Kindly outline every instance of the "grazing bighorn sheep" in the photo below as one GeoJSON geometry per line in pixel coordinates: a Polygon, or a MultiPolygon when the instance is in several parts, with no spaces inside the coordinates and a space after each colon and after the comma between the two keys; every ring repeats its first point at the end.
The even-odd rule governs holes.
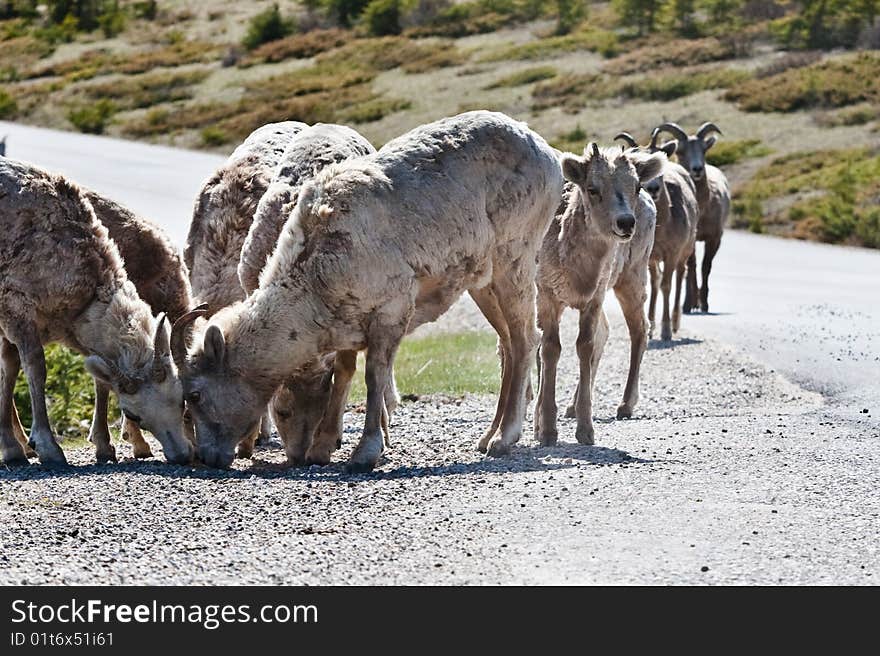
{"type": "MultiPolygon", "coordinates": [[[[13,388],[20,365],[25,365],[34,419],[29,442],[44,464],[64,464],[66,460],[53,435],[46,409],[45,395],[46,369],[42,344],[57,341],[86,355],[85,370],[117,394],[123,413],[156,435],[169,462],[190,462],[193,447],[184,434],[181,386],[171,359],[168,328],[164,316],[155,320],[147,303],[139,297],[124,268],[118,250],[83,193],[67,180],[17,160],[0,160],[0,219],[5,224],[0,240],[0,335],[2,339],[2,382],[0,388],[0,454],[7,463],[26,461],[26,454],[16,439],[13,424],[13,388]]],[[[110,453],[109,445],[98,445],[99,452],[110,453]]]]}
{"type": "MultiPolygon", "coordinates": [[[[227,160],[204,184],[196,200],[191,223],[184,250],[184,259],[189,271],[194,299],[197,305],[207,304],[207,317],[237,301],[244,299],[246,295],[240,283],[237,270],[242,249],[260,200],[268,188],[273,173],[291,140],[302,130],[308,127],[305,123],[289,121],[265,125],[252,132],[227,160]]],[[[270,431],[269,417],[265,415],[259,436],[264,441],[268,439],[270,431]]],[[[242,445],[242,456],[249,455],[253,448],[253,443],[242,445]]]]}
{"type": "Polygon", "coordinates": [[[534,277],[537,251],[562,192],[562,176],[556,154],[539,135],[503,114],[477,110],[427,124],[389,142],[375,154],[329,167],[305,186],[256,291],[243,302],[214,315],[188,355],[182,333],[192,315],[178,321],[172,332],[172,351],[182,370],[186,399],[194,420],[200,457],[206,464],[229,466],[236,442],[256,429],[259,412],[282,382],[322,354],[366,349],[367,412],[362,437],[348,464],[349,471],[368,471],[375,466],[383,450],[384,395],[400,340],[414,327],[437,318],[467,289],[498,333],[508,362],[503,368],[500,434],[486,433],[477,446],[493,455],[503,455],[520,437],[524,418],[529,366],[536,342],[534,277]]]}
{"type": "Polygon", "coordinates": [[[706,163],[706,153],[716,142],[715,136],[709,136],[712,132],[722,134],[720,129],[712,123],[706,121],[694,136],[689,136],[677,123],[667,122],[657,127],[656,132],[670,132],[677,141],[677,158],[694,181],[700,212],[695,240],[706,243],[702,263],[702,286],[697,290],[696,251],[692,251],[688,260],[687,283],[683,310],[688,314],[693,309],[701,309],[704,313],[709,311],[708,298],[709,287],[708,282],[714,258],[719,248],[730,209],[731,199],[729,187],[726,177],[720,169],[706,163]]]}
{"type": "Polygon", "coordinates": [[[557,439],[556,371],[560,355],[559,322],[565,307],[571,307],[580,311],[580,331],[576,342],[581,374],[571,413],[577,417],[576,439],[583,444],[593,444],[592,395],[596,372],[608,334],[608,323],[602,306],[607,288],[612,286],[621,305],[630,332],[631,352],[629,373],[623,402],[618,409],[618,418],[629,417],[637,402],[639,366],[647,344],[644,304],[646,299],[647,263],[652,246],[656,211],[649,195],[641,190],[642,184],[660,175],[666,158],[662,153],[648,154],[636,149],[600,148],[593,142],[585,148],[583,157],[565,153],[561,159],[563,173],[568,182],[564,201],[546,234],[539,255],[537,273],[538,305],[537,316],[542,335],[539,353],[539,389],[535,412],[535,438],[543,445],[554,445],[557,439]]]}
{"type": "MultiPolygon", "coordinates": [[[[687,259],[693,251],[699,210],[694,184],[687,172],[679,165],[671,161],[666,163],[663,174],[643,186],[651,196],[657,211],[657,218],[654,242],[649,264],[651,283],[651,290],[648,314],[651,335],[654,331],[658,286],[663,295],[663,306],[661,326],[661,339],[665,341],[671,340],[673,333],[679,331],[681,311],[681,294],[687,259]],[[672,312],[670,318],[670,299],[673,271],[676,275],[676,290],[672,312]]],[[[659,131],[654,130],[647,152],[662,152],[671,157],[677,148],[675,140],[658,146],[659,131]]],[[[633,147],[639,147],[630,133],[623,132],[614,137],[633,147]]]]}
{"type": "MultiPolygon", "coordinates": [[[[329,165],[376,152],[375,148],[362,136],[348,127],[331,124],[317,124],[301,131],[292,139],[276,169],[271,183],[259,203],[241,253],[238,269],[240,283],[248,295],[259,286],[259,276],[276,246],[285,222],[295,207],[302,186],[329,165]]],[[[270,415],[284,445],[290,464],[300,464],[305,460],[306,450],[313,441],[312,434],[316,431],[326,434],[313,440],[318,443],[341,444],[343,414],[354,371],[356,353],[346,353],[337,358],[320,359],[316,370],[302,372],[282,386],[269,405],[270,415]],[[330,380],[334,368],[332,397],[328,399],[330,380]]],[[[385,401],[390,413],[396,403],[396,393],[392,384],[385,401]]]]}

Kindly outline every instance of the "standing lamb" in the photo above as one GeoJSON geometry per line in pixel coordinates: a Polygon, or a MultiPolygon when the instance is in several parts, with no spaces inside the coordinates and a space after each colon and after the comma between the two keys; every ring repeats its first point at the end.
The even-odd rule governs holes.
{"type": "MultiPolygon", "coordinates": [[[[45,401],[46,369],[42,345],[57,341],[86,355],[85,369],[102,384],[116,391],[124,415],[153,433],[161,443],[167,460],[178,463],[190,462],[193,447],[184,434],[181,386],[171,359],[167,321],[153,318],[149,305],[139,297],[126,273],[117,248],[96,216],[90,202],[78,188],[65,179],[22,162],[5,159],[0,162],[0,219],[4,225],[0,246],[0,330],[2,337],[2,380],[0,394],[0,453],[7,464],[26,461],[26,455],[16,438],[13,423],[13,389],[18,370],[23,363],[29,386],[33,415],[30,443],[44,464],[64,464],[66,460],[51,431],[45,401]]],[[[96,444],[99,452],[110,453],[110,444],[96,444]]]]}
{"type": "Polygon", "coordinates": [[[347,466],[350,471],[368,471],[375,466],[383,450],[384,395],[400,340],[414,327],[439,317],[467,289],[499,334],[511,363],[503,369],[502,391],[504,410],[499,435],[485,435],[478,445],[493,455],[505,454],[522,433],[530,359],[536,345],[534,272],[537,251],[561,194],[562,178],[555,152],[534,131],[502,114],[477,110],[424,125],[386,144],[378,153],[329,167],[305,186],[262,278],[260,288],[244,301],[215,315],[189,355],[182,335],[187,322],[179,319],[172,332],[172,350],[184,374],[186,399],[194,418],[200,456],[208,465],[227,466],[233,461],[235,443],[256,429],[259,412],[281,383],[319,354],[366,349],[367,412],[362,437],[347,466]]]}
{"type": "MultiPolygon", "coordinates": [[[[348,127],[331,124],[318,124],[300,131],[290,142],[276,169],[271,183],[259,203],[242,250],[238,267],[239,280],[246,293],[250,295],[259,285],[259,276],[275,248],[285,223],[295,207],[302,186],[327,166],[376,152],[375,148],[362,136],[348,127]]],[[[356,353],[346,353],[337,358],[319,358],[310,370],[302,372],[282,386],[269,405],[270,415],[284,445],[290,464],[299,464],[305,461],[306,451],[311,444],[341,444],[343,414],[354,372],[356,353]],[[323,435],[313,441],[312,436],[316,430],[323,435]],[[332,396],[329,388],[331,377],[333,381],[332,396]]],[[[391,384],[386,400],[389,412],[393,410],[397,395],[391,384]]]]}
{"type": "MultiPolygon", "coordinates": [[[[658,286],[663,295],[663,313],[661,325],[661,340],[671,341],[673,333],[679,331],[681,312],[681,295],[687,259],[693,251],[699,211],[694,184],[686,170],[676,163],[668,161],[661,175],[643,186],[651,196],[657,210],[657,221],[654,243],[650,259],[651,290],[648,314],[651,335],[654,331],[658,286]],[[676,294],[670,317],[670,299],[673,271],[676,275],[676,294]]],[[[647,152],[663,152],[671,158],[676,148],[675,140],[658,146],[659,131],[654,130],[647,152]]],[[[639,147],[630,133],[623,132],[614,137],[626,142],[632,147],[639,147]]]]}
{"type": "Polygon", "coordinates": [[[559,324],[564,308],[570,307],[580,311],[580,327],[577,343],[580,371],[579,382],[570,413],[577,417],[576,439],[583,444],[593,444],[592,397],[595,376],[608,334],[608,322],[602,307],[607,287],[613,287],[628,325],[631,343],[630,368],[623,402],[618,409],[618,418],[629,417],[637,402],[639,367],[647,344],[644,305],[646,299],[647,263],[652,246],[656,211],[649,195],[639,186],[661,174],[665,160],[663,153],[647,154],[636,149],[602,148],[591,142],[585,149],[583,157],[565,153],[561,160],[564,177],[568,180],[564,202],[546,234],[539,255],[537,274],[538,304],[538,325],[542,332],[539,354],[539,389],[535,412],[535,437],[543,445],[554,445],[557,439],[556,371],[561,351],[559,324]]]}
{"type": "MultiPolygon", "coordinates": [[[[223,308],[245,298],[246,294],[240,283],[237,271],[242,248],[260,201],[268,187],[275,169],[292,139],[308,125],[299,122],[289,121],[264,125],[251,133],[220,168],[205,182],[197,198],[184,251],[184,259],[189,271],[195,304],[207,304],[207,317],[223,308]]],[[[260,438],[267,441],[270,431],[269,419],[265,416],[260,433],[260,438]]],[[[244,456],[252,450],[253,443],[242,445],[244,456]]]]}
{"type": "Polygon", "coordinates": [[[678,124],[669,122],[656,127],[657,132],[670,132],[677,141],[677,158],[694,181],[700,213],[695,240],[706,243],[702,263],[702,286],[697,290],[696,251],[692,251],[688,260],[687,285],[683,310],[689,314],[692,309],[700,309],[706,314],[709,310],[708,298],[709,288],[708,283],[713,260],[719,249],[725,225],[730,211],[731,199],[728,181],[720,169],[706,163],[706,152],[717,142],[713,132],[721,134],[720,129],[712,123],[704,123],[694,136],[689,136],[678,124]]]}

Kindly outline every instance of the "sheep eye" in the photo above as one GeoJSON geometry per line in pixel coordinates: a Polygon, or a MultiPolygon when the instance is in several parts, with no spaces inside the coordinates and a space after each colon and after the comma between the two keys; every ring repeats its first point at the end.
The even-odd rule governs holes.
{"type": "Polygon", "coordinates": [[[199,403],[201,397],[200,392],[194,391],[186,395],[186,399],[187,403],[194,404],[199,403]]]}

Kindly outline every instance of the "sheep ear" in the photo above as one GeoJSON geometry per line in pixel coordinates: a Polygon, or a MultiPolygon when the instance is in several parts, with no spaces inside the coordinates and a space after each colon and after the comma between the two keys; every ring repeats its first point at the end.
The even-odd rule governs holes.
{"type": "Polygon", "coordinates": [[[637,152],[632,152],[628,153],[628,157],[635,167],[640,183],[646,183],[662,174],[664,165],[667,160],[665,153],[659,151],[649,155],[637,152]]]}
{"type": "Polygon", "coordinates": [[[204,341],[204,352],[209,361],[216,367],[222,365],[225,357],[225,340],[221,329],[215,325],[210,325],[206,331],[204,341]]]}
{"type": "Polygon", "coordinates": [[[703,140],[703,148],[704,152],[709,150],[716,142],[716,137],[713,135],[703,140]]]}
{"type": "Polygon", "coordinates": [[[110,366],[100,355],[90,355],[85,358],[84,362],[84,366],[87,372],[100,383],[108,387],[114,387],[114,377],[110,366]]]}
{"type": "Polygon", "coordinates": [[[565,179],[577,184],[581,184],[586,181],[588,164],[584,159],[575,155],[566,153],[562,157],[561,162],[563,175],[565,179]]]}
{"type": "Polygon", "coordinates": [[[677,149],[678,143],[676,140],[670,140],[660,146],[659,151],[664,152],[668,157],[672,157],[675,153],[677,149]]]}

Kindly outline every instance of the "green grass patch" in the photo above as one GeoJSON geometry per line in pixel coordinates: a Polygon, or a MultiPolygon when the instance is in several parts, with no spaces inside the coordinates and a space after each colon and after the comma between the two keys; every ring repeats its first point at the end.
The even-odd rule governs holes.
{"type": "Polygon", "coordinates": [[[9,92],[4,89],[0,88],[0,119],[4,119],[14,117],[18,110],[18,105],[16,100],[9,92]]]}
{"type": "Polygon", "coordinates": [[[83,105],[69,110],[67,118],[80,132],[94,134],[102,134],[117,110],[116,106],[112,101],[105,99],[101,99],[91,104],[83,105]]]}
{"type": "Polygon", "coordinates": [[[149,107],[158,104],[192,98],[192,87],[207,78],[211,71],[205,70],[176,71],[172,70],[124,77],[87,85],[82,88],[86,95],[93,100],[106,99],[112,100],[118,109],[129,109],[149,107]]]}
{"type": "Polygon", "coordinates": [[[721,141],[715,144],[707,153],[707,162],[712,165],[720,167],[734,164],[745,159],[761,157],[765,156],[771,153],[771,149],[766,146],[758,139],[746,139],[748,140],[730,141],[721,141]]]}
{"type": "Polygon", "coordinates": [[[507,87],[516,87],[556,77],[558,73],[554,67],[550,66],[542,66],[522,70],[502,78],[485,87],[487,89],[493,89],[507,87]]]}
{"type": "MultiPolygon", "coordinates": [[[[400,393],[421,395],[440,394],[458,397],[467,394],[497,394],[500,382],[500,369],[496,352],[496,337],[493,333],[470,331],[458,333],[432,335],[404,340],[396,357],[394,367],[395,377],[400,393]]],[[[367,396],[362,376],[356,376],[352,389],[352,402],[363,402],[367,396]]],[[[365,369],[362,355],[358,366],[359,372],[365,369]]]]}
{"type": "Polygon", "coordinates": [[[816,123],[822,127],[835,127],[864,125],[876,120],[880,117],[880,108],[874,105],[866,104],[860,104],[835,110],[820,112],[815,116],[816,123]]]}
{"type": "Polygon", "coordinates": [[[823,109],[836,108],[863,103],[880,104],[880,55],[875,52],[866,52],[853,57],[831,60],[804,67],[789,69],[775,75],[744,81],[732,87],[725,93],[724,98],[737,104],[741,109],[751,112],[788,112],[805,109],[823,109]]]}
{"type": "Polygon", "coordinates": [[[392,113],[405,110],[410,108],[412,104],[410,101],[406,100],[377,97],[362,103],[357,104],[339,113],[339,117],[342,122],[349,122],[357,124],[361,124],[379,120],[392,113]]]}
{"type": "Polygon", "coordinates": [[[588,134],[579,124],[573,129],[559,135],[554,139],[550,141],[550,145],[563,152],[582,153],[588,141],[588,134]]]}
{"type": "Polygon", "coordinates": [[[732,69],[711,69],[713,70],[676,72],[663,75],[651,75],[629,82],[622,83],[616,93],[612,84],[608,86],[608,93],[613,95],[644,100],[668,101],[694,94],[702,91],[728,87],[749,77],[748,72],[732,69]]]}
{"type": "Polygon", "coordinates": [[[491,62],[515,60],[536,60],[549,58],[572,52],[584,51],[595,52],[607,57],[615,57],[620,51],[620,44],[615,33],[610,31],[588,28],[570,34],[543,38],[521,44],[502,47],[494,49],[482,57],[479,61],[486,62],[491,62]]]}
{"type": "Polygon", "coordinates": [[[846,149],[798,153],[778,158],[756,173],[753,179],[737,191],[734,205],[735,225],[748,228],[780,226],[783,232],[799,238],[880,248],[880,208],[875,200],[880,196],[880,155],[865,148],[846,149]]]}
{"type": "Polygon", "coordinates": [[[660,43],[648,45],[632,50],[603,65],[603,71],[615,75],[622,75],[651,71],[665,67],[686,67],[698,64],[730,59],[737,56],[737,50],[732,42],[711,37],[700,39],[685,39],[671,40],[661,39],[660,43]]]}
{"type": "MultiPolygon", "coordinates": [[[[46,395],[49,418],[53,429],[58,436],[67,439],[86,439],[94,407],[94,381],[85,370],[81,356],[58,344],[53,344],[45,347],[45,356],[47,372],[46,395]]],[[[19,373],[15,386],[14,398],[21,420],[25,427],[30,426],[32,419],[31,407],[27,383],[23,373],[19,373]]],[[[111,394],[109,417],[110,421],[114,421],[120,417],[115,397],[111,394]]]]}

